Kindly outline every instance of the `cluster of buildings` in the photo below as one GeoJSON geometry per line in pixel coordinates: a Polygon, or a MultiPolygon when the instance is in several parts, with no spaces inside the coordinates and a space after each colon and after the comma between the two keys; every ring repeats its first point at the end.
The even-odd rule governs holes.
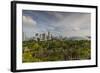
{"type": "Polygon", "coordinates": [[[47,33],[35,33],[35,37],[34,35],[33,40],[37,40],[35,41],[41,40],[39,41],[49,40],[53,39],[53,37],[51,33],[49,32],[47,33]]]}
{"type": "MultiPolygon", "coordinates": [[[[52,35],[49,31],[46,33],[36,33],[32,36],[34,37],[28,38],[23,31],[22,35],[24,35],[22,37],[23,41],[32,40],[40,41],[44,41],[49,40],[58,39],[58,36],[56,36],[52,35]]],[[[60,36],[59,38],[61,38],[60,36]]]]}

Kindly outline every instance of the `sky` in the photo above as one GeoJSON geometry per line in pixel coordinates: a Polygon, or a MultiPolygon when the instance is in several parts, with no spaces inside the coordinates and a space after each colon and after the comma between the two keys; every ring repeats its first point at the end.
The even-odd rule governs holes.
{"type": "Polygon", "coordinates": [[[90,29],[91,25],[90,27],[91,23],[91,15],[90,13],[86,13],[72,12],[64,12],[48,11],[44,11],[28,10],[23,10],[22,15],[23,33],[24,31],[25,36],[27,36],[29,38],[33,37],[35,34],[36,33],[47,33],[48,31],[52,33],[53,35],[67,37],[82,36],[82,37],[86,36],[90,36],[91,34],[91,29],[90,31],[91,27],[90,29]]]}

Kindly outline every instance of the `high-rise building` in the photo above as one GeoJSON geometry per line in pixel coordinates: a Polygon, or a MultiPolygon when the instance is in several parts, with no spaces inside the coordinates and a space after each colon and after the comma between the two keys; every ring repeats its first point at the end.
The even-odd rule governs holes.
{"type": "Polygon", "coordinates": [[[50,40],[50,32],[48,30],[47,40],[50,40]]]}
{"type": "Polygon", "coordinates": [[[42,35],[42,40],[46,40],[46,36],[44,32],[42,35]]]}

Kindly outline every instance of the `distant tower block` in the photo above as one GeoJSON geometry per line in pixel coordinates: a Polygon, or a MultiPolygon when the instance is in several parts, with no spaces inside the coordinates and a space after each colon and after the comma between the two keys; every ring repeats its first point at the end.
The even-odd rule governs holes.
{"type": "Polygon", "coordinates": [[[46,36],[44,32],[42,35],[42,40],[46,40],[46,36]]]}
{"type": "Polygon", "coordinates": [[[47,39],[48,41],[50,38],[50,32],[48,32],[47,39]]]}
{"type": "Polygon", "coordinates": [[[47,40],[51,40],[52,35],[51,37],[52,34],[49,32],[48,31],[47,40]]]}

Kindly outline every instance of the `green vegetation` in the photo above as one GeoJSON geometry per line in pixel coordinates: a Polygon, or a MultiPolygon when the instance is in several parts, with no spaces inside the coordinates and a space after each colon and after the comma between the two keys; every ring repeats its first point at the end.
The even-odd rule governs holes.
{"type": "Polygon", "coordinates": [[[89,40],[49,40],[43,41],[37,40],[39,41],[32,40],[28,40],[30,41],[23,41],[23,50],[22,59],[23,57],[22,61],[25,62],[38,62],[53,61],[61,61],[76,60],[80,60],[91,59],[91,48],[90,44],[91,46],[91,41],[89,40]]]}

